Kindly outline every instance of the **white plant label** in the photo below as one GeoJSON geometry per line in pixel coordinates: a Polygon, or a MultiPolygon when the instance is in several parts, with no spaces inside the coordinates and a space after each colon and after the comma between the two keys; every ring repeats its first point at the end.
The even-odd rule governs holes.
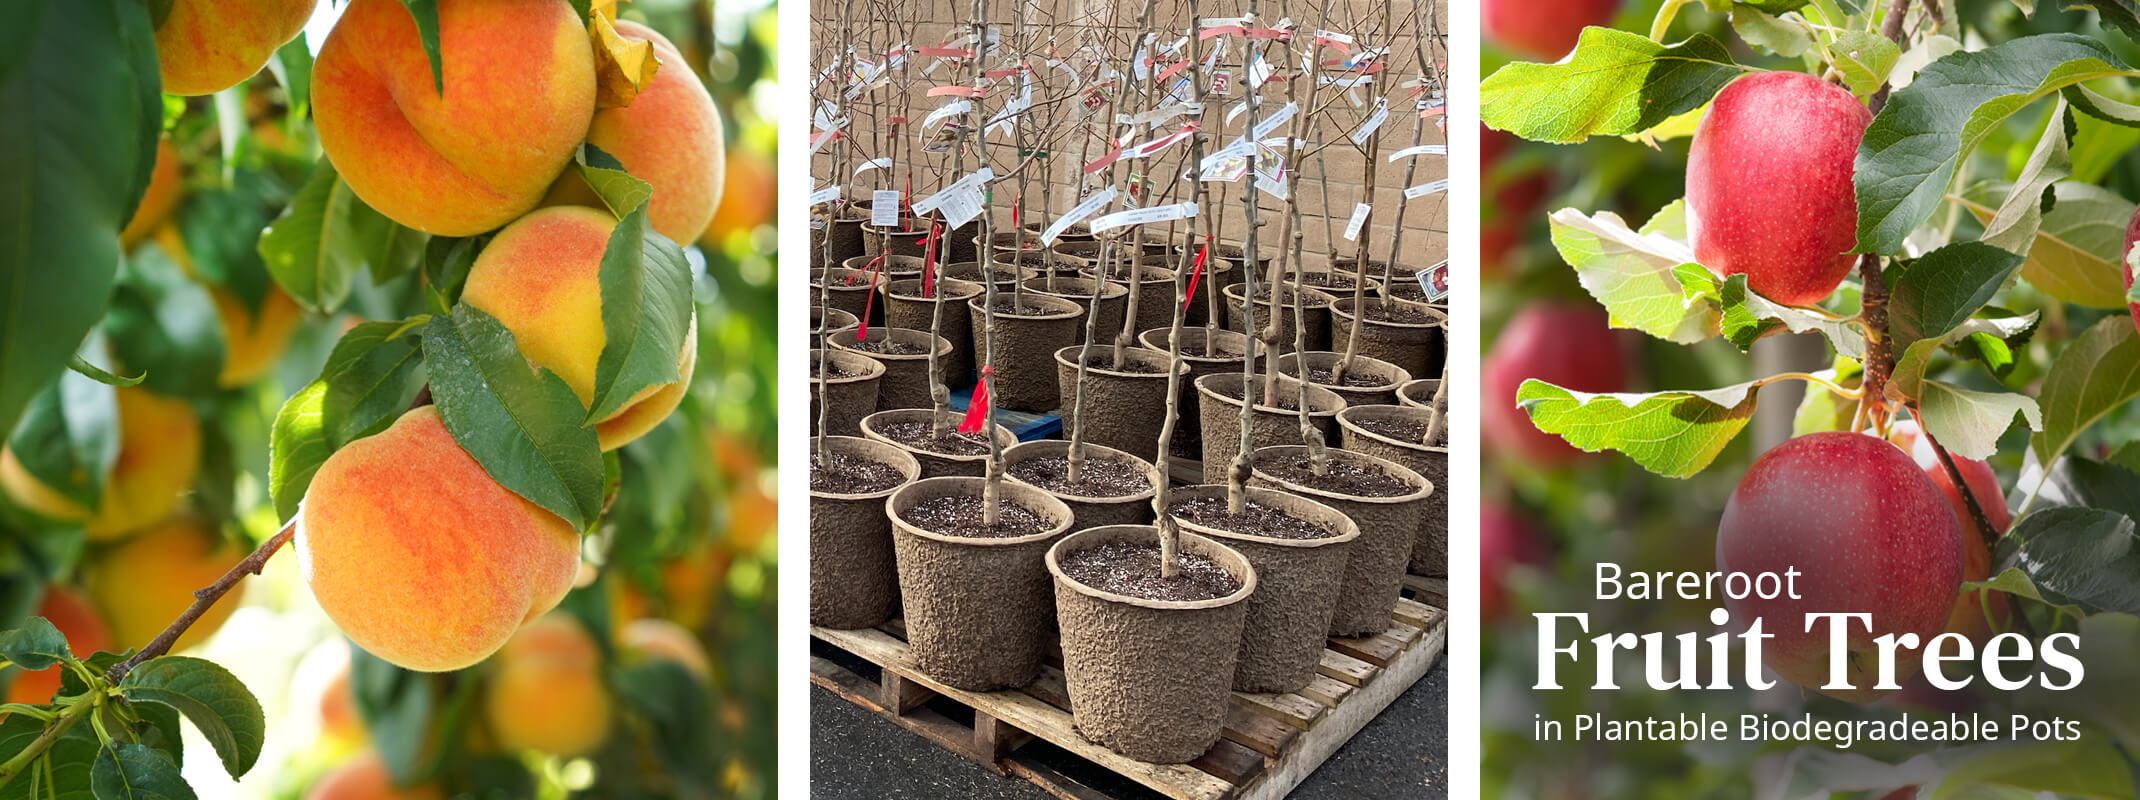
{"type": "Polygon", "coordinates": [[[889,169],[892,165],[892,160],[888,157],[884,157],[867,161],[857,167],[853,174],[858,177],[863,173],[873,169],[889,169]]]}
{"type": "Polygon", "coordinates": [[[1103,191],[1086,198],[1060,217],[1042,233],[1041,238],[1044,246],[1052,246],[1063,231],[1073,224],[1090,216],[1109,204],[1117,196],[1117,189],[1110,185],[1103,191]]]}
{"type": "Polygon", "coordinates": [[[1269,117],[1258,122],[1248,139],[1261,140],[1268,136],[1298,111],[1297,102],[1288,102],[1269,117]]]}
{"type": "Polygon", "coordinates": [[[923,120],[919,130],[925,132],[933,126],[952,116],[965,113],[971,110],[972,105],[970,100],[961,99],[948,103],[927,115],[923,120]]]}
{"type": "Polygon", "coordinates": [[[1392,153],[1387,160],[1393,162],[1405,158],[1426,155],[1447,155],[1447,145],[1416,145],[1392,153]]]}
{"type": "Polygon", "coordinates": [[[1288,200],[1286,184],[1281,180],[1276,180],[1259,174],[1255,181],[1255,187],[1281,201],[1288,200]]]}
{"type": "Polygon", "coordinates": [[[1189,218],[1196,216],[1198,209],[1197,204],[1193,202],[1180,203],[1118,212],[1101,217],[1090,224],[1090,228],[1095,234],[1118,227],[1189,218]]]}
{"type": "Polygon", "coordinates": [[[966,188],[941,202],[940,208],[950,228],[958,228],[977,217],[983,210],[985,195],[978,186],[966,188]]]}
{"type": "Polygon", "coordinates": [[[814,206],[831,202],[840,196],[840,186],[829,186],[813,192],[808,196],[809,205],[814,206]]]}
{"type": "Polygon", "coordinates": [[[1198,167],[1202,171],[1210,171],[1227,159],[1232,158],[1245,157],[1252,149],[1252,143],[1244,139],[1237,139],[1215,152],[1205,157],[1198,167]]]}
{"type": "Polygon", "coordinates": [[[1386,120],[1389,114],[1389,110],[1386,98],[1377,100],[1376,110],[1367,118],[1356,132],[1352,135],[1351,140],[1356,144],[1364,144],[1386,120]]]}
{"type": "Polygon", "coordinates": [[[898,224],[900,217],[901,191],[894,189],[892,190],[876,190],[872,191],[871,224],[881,228],[889,228],[898,224]]]}
{"type": "Polygon", "coordinates": [[[1343,237],[1348,241],[1356,241],[1368,218],[1372,207],[1366,203],[1358,203],[1348,221],[1343,237]]]}
{"type": "Polygon", "coordinates": [[[985,167],[968,175],[955,182],[936,193],[914,203],[912,209],[915,214],[922,215],[938,208],[951,199],[965,192],[972,191],[978,192],[981,186],[994,177],[992,171],[985,167]]]}
{"type": "Polygon", "coordinates": [[[1446,190],[1450,184],[1446,178],[1407,188],[1403,195],[1408,199],[1413,199],[1446,190]]]}
{"type": "Polygon", "coordinates": [[[1272,69],[1260,54],[1256,54],[1247,69],[1247,80],[1250,88],[1260,88],[1272,74],[1272,69]]]}

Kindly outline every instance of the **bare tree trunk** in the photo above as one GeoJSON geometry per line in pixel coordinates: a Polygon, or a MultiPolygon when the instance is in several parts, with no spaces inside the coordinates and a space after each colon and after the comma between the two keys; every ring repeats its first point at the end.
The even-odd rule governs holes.
{"type": "MultiPolygon", "coordinates": [[[[1245,509],[1247,481],[1252,471],[1253,417],[1257,399],[1255,390],[1255,373],[1256,337],[1251,335],[1246,338],[1242,363],[1241,400],[1238,431],[1239,443],[1228,477],[1227,492],[1229,514],[1241,514],[1245,509]]],[[[1256,331],[1255,319],[1256,277],[1255,263],[1258,253],[1259,204],[1251,187],[1244,193],[1249,196],[1244,211],[1247,229],[1244,242],[1241,268],[1244,275],[1242,309],[1244,331],[1256,331]]],[[[1253,139],[1259,116],[1254,94],[1261,87],[1250,85],[1245,103],[1245,129],[1253,139]]],[[[1249,180],[1253,180],[1258,166],[1258,150],[1251,144],[1247,156],[1249,180]]],[[[1251,53],[1246,63],[1251,64],[1263,48],[1260,44],[1250,48],[1251,53]]],[[[1254,18],[1257,10],[1257,0],[1248,0],[1248,15],[1254,18]]],[[[1277,289],[1273,286],[1274,313],[1276,309],[1277,289]]]]}
{"type": "MultiPolygon", "coordinates": [[[[1364,183],[1365,200],[1371,205],[1368,217],[1362,224],[1358,246],[1355,251],[1355,283],[1353,299],[1353,317],[1348,327],[1348,340],[1342,356],[1332,367],[1332,382],[1342,381],[1357,355],[1361,327],[1367,314],[1365,285],[1367,277],[1372,226],[1372,205],[1376,191],[1380,136],[1370,134],[1366,143],[1366,173],[1364,183]]],[[[1382,29],[1392,36],[1397,33],[1391,24],[1391,5],[1383,4],[1382,29]]],[[[1381,100],[1386,109],[1389,96],[1386,81],[1381,100]]],[[[1386,46],[1383,58],[1390,58],[1386,46]]]]}

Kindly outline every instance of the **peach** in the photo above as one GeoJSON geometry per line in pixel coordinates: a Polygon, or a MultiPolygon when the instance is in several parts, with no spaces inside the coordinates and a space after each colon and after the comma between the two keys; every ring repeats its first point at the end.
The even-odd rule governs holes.
{"type": "MultiPolygon", "coordinates": [[[[617,159],[629,173],[648,182],[653,190],[647,214],[651,229],[679,243],[689,243],[708,229],[724,190],[724,133],[718,111],[707,89],[672,43],[652,29],[629,20],[614,23],[619,36],[629,41],[650,42],[660,65],[655,74],[628,106],[597,110],[586,140],[617,159]]],[[[548,203],[604,206],[575,171],[567,171],[549,191],[548,203]]],[[[770,208],[771,194],[755,203],[770,208]]]]}
{"type": "Polygon", "coordinates": [[[120,233],[122,247],[129,249],[145,239],[169,218],[180,198],[182,187],[182,173],[175,148],[167,136],[159,140],[149,184],[133,214],[120,233]]]}
{"type": "Polygon", "coordinates": [[[304,796],[304,800],[444,800],[446,795],[436,784],[427,783],[406,787],[397,787],[380,759],[374,752],[365,752],[316,781],[304,796]]]}
{"type": "Polygon", "coordinates": [[[538,619],[514,635],[498,654],[485,693],[485,714],[500,744],[509,751],[535,750],[563,757],[584,755],[599,747],[607,737],[612,703],[601,674],[601,654],[593,637],[570,615],[554,614],[538,619]]]}
{"type": "Polygon", "coordinates": [[[619,641],[625,649],[648,659],[671,661],[703,680],[710,678],[711,672],[710,659],[701,642],[689,629],[672,621],[656,618],[635,619],[621,627],[619,641]]]}
{"type": "Polygon", "coordinates": [[[164,93],[189,96],[212,94],[242,82],[259,71],[278,48],[296,38],[312,15],[318,0],[173,0],[163,24],[154,31],[164,93]]]}
{"type": "Polygon", "coordinates": [[[700,239],[702,245],[711,248],[730,232],[752,230],[773,220],[776,205],[757,198],[777,198],[777,173],[764,155],[731,148],[727,153],[723,175],[722,198],[745,198],[739,201],[718,203],[709,225],[700,239]]]}
{"type": "Polygon", "coordinates": [[[470,666],[496,651],[524,624],[554,607],[571,588],[579,566],[579,537],[570,523],[496,483],[454,440],[432,405],[406,412],[384,432],[348,444],[330,456],[315,474],[300,508],[295,539],[300,569],[322,609],[357,646],[406,669],[445,672],[470,666]]]}
{"type": "Polygon", "coordinates": [[[190,405],[183,399],[159,395],[138,387],[121,387],[116,390],[120,444],[111,472],[106,477],[98,505],[93,511],[63,496],[28,473],[12,451],[0,451],[0,487],[19,505],[42,516],[63,521],[83,523],[90,542],[112,541],[169,515],[193,479],[199,466],[201,443],[199,422],[190,405]]]}
{"type": "Polygon", "coordinates": [[[249,311],[236,296],[220,288],[210,289],[217,313],[225,345],[224,363],[217,383],[227,389],[251,383],[267,373],[282,354],[302,317],[302,310],[294,299],[278,287],[270,286],[258,312],[249,311]]]}
{"type": "Polygon", "coordinates": [[[534,208],[586,138],[594,112],[596,88],[593,48],[575,12],[565,0],[442,0],[438,5],[444,91],[440,96],[410,13],[397,0],[352,0],[319,51],[312,78],[314,117],[320,144],[344,181],[368,205],[403,225],[441,236],[467,236],[497,228],[534,208]]]}
{"type": "MultiPolygon", "coordinates": [[[[77,658],[85,658],[95,652],[114,650],[109,630],[89,600],[76,589],[62,585],[55,584],[48,587],[34,614],[50,621],[68,641],[69,649],[77,658]]],[[[63,666],[53,665],[43,670],[31,672],[18,670],[5,695],[5,702],[41,705],[49,703],[60,688],[63,666]]]]}
{"type": "MultiPolygon", "coordinates": [[[[93,554],[85,571],[84,584],[107,621],[116,643],[126,648],[145,645],[185,611],[194,600],[193,592],[214,583],[246,557],[250,549],[223,535],[201,519],[183,515],[170,518],[105,551],[93,554]]],[[[173,652],[189,649],[205,641],[217,631],[239,604],[235,596],[211,606],[172,647],[173,652]]]]}
{"type": "MultiPolygon", "coordinates": [[[[600,261],[617,220],[608,212],[579,206],[559,206],[535,211],[501,230],[474,260],[461,299],[498,319],[514,336],[519,349],[529,360],[558,374],[578,395],[584,405],[592,401],[598,359],[606,341],[601,315],[600,261]]],[[[602,450],[612,450],[646,433],[678,407],[695,365],[695,318],[678,355],[679,381],[643,389],[630,403],[596,424],[602,450]]]]}

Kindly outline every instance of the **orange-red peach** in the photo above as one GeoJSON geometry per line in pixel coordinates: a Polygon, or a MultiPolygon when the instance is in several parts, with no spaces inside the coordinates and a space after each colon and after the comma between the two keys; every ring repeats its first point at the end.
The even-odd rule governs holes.
{"type": "Polygon", "coordinates": [[[497,228],[534,208],[586,138],[594,112],[596,89],[593,49],[576,13],[565,0],[442,0],[437,7],[445,94],[440,95],[410,12],[397,0],[352,0],[320,50],[311,79],[314,119],[320,143],[344,182],[369,205],[402,225],[441,236],[467,236],[497,228]]]}
{"type": "MultiPolygon", "coordinates": [[[[249,548],[223,536],[203,520],[189,516],[173,516],[114,547],[91,555],[83,582],[104,617],[118,647],[139,647],[148,643],[186,610],[194,599],[193,592],[213,583],[246,557],[249,548]]],[[[239,597],[233,596],[211,606],[174,644],[172,652],[188,649],[205,641],[225,623],[239,604],[239,597]]]]}
{"type": "MultiPolygon", "coordinates": [[[[606,341],[601,314],[600,262],[617,219],[605,211],[578,206],[559,206],[537,210],[501,230],[477,257],[466,280],[462,300],[498,319],[514,336],[519,349],[531,361],[556,373],[578,394],[583,404],[592,402],[597,362],[606,341]]],[[[686,334],[678,360],[679,380],[642,390],[630,403],[596,424],[602,450],[612,450],[646,433],[678,407],[695,366],[695,318],[686,334]]]]}
{"type": "Polygon", "coordinates": [[[170,216],[180,198],[182,186],[182,175],[176,151],[169,138],[165,137],[159,140],[150,180],[143,196],[133,214],[120,233],[122,247],[128,249],[149,236],[170,216]]]}
{"type": "Polygon", "coordinates": [[[302,310],[294,299],[279,288],[270,286],[257,312],[248,310],[240,299],[228,291],[219,288],[211,289],[211,295],[217,312],[225,346],[224,362],[217,383],[227,389],[251,383],[265,374],[281,356],[302,317],[302,310]]]}
{"type": "MultiPolygon", "coordinates": [[[[88,599],[71,587],[56,584],[49,587],[34,614],[45,618],[54,625],[67,640],[70,652],[78,658],[85,658],[95,652],[114,650],[108,629],[88,599]]],[[[39,671],[18,671],[12,683],[8,686],[4,702],[42,705],[50,702],[61,685],[63,666],[54,665],[39,671]]]]}
{"type": "Polygon", "coordinates": [[[701,679],[710,678],[712,663],[701,642],[690,630],[673,621],[657,618],[641,618],[626,623],[619,632],[619,640],[624,648],[644,658],[674,662],[701,679]]]}
{"type": "MultiPolygon", "coordinates": [[[[652,185],[648,214],[651,229],[679,243],[690,243],[706,230],[720,203],[724,187],[724,134],[717,108],[706,88],[673,44],[655,30],[632,21],[617,21],[615,27],[620,37],[633,42],[650,42],[660,67],[629,105],[596,111],[586,140],[617,159],[628,172],[652,185]]],[[[597,206],[602,205],[576,173],[566,172],[550,191],[549,202],[597,206]]],[[[769,197],[757,199],[755,204],[770,207],[769,197]]]]}
{"type": "Polygon", "coordinates": [[[498,484],[454,440],[432,405],[408,411],[384,432],[348,444],[329,457],[314,476],[300,509],[295,540],[300,568],[322,609],[356,645],[396,665],[421,672],[467,668],[498,650],[522,625],[554,607],[570,589],[578,568],[579,536],[568,522],[498,484]]]}
{"type": "Polygon", "coordinates": [[[12,451],[0,450],[0,486],[16,504],[45,517],[68,522],[83,522],[88,539],[97,542],[116,540],[169,514],[193,479],[198,468],[201,445],[200,423],[186,400],[159,395],[138,387],[123,387],[116,390],[120,444],[111,472],[106,476],[98,505],[93,511],[64,496],[30,474],[12,451]]]}
{"type": "Polygon", "coordinates": [[[212,94],[242,82],[259,71],[278,48],[295,38],[311,17],[318,0],[173,0],[163,23],[155,32],[163,93],[188,96],[212,94]]]}
{"type": "Polygon", "coordinates": [[[534,621],[515,635],[498,654],[486,689],[485,712],[500,745],[511,751],[534,750],[565,758],[593,752],[606,739],[610,722],[611,698],[601,676],[601,655],[594,638],[576,620],[565,614],[553,614],[534,621]]]}

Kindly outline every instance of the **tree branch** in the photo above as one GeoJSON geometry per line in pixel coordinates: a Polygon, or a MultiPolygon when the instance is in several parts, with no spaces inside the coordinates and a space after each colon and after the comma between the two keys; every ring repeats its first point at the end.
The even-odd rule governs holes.
{"type": "Polygon", "coordinates": [[[246,575],[258,575],[269,558],[290,541],[296,531],[297,520],[295,516],[276,533],[211,585],[195,592],[192,604],[171,624],[131,657],[113,666],[106,674],[106,679],[116,684],[132,669],[148,660],[166,654],[178,639],[217,602],[232,590],[246,575]]]}

